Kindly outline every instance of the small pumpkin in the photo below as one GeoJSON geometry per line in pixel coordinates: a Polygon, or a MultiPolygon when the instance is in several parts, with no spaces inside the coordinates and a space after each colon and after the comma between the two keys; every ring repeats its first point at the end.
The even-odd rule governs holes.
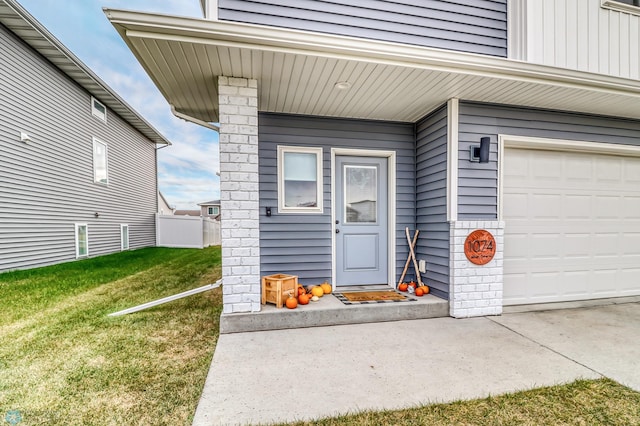
{"type": "Polygon", "coordinates": [[[424,285],[420,287],[417,288],[422,289],[424,295],[428,294],[430,292],[430,288],[428,286],[424,285]]]}
{"type": "Polygon", "coordinates": [[[294,309],[296,308],[298,304],[298,300],[290,294],[288,298],[286,300],[285,304],[288,309],[294,309]]]}
{"type": "Polygon", "coordinates": [[[332,290],[332,286],[327,282],[325,280],[325,282],[320,285],[320,286],[322,289],[324,294],[331,294],[332,290]]]}
{"type": "Polygon", "coordinates": [[[308,304],[310,300],[310,296],[308,294],[304,293],[298,296],[298,303],[301,305],[306,305],[308,304]]]}
{"type": "Polygon", "coordinates": [[[299,285],[297,291],[298,296],[305,294],[306,294],[306,291],[302,285],[299,285]]]}
{"type": "Polygon", "coordinates": [[[417,286],[416,282],[412,280],[412,281],[409,282],[408,286],[414,288],[414,290],[417,286]]]}
{"type": "Polygon", "coordinates": [[[424,295],[424,291],[423,291],[422,287],[417,287],[415,290],[415,295],[419,297],[422,297],[424,295]]]}
{"type": "Polygon", "coordinates": [[[321,297],[324,295],[324,291],[321,286],[314,286],[311,290],[311,294],[314,296],[321,297]]]}
{"type": "Polygon", "coordinates": [[[405,292],[408,288],[408,284],[403,282],[398,285],[398,290],[405,292]]]}

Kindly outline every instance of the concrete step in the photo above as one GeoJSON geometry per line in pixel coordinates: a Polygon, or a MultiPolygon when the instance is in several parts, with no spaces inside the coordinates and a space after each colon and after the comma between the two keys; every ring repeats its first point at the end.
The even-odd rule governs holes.
{"type": "Polygon", "coordinates": [[[345,305],[332,295],[324,295],[320,300],[292,310],[285,308],[278,309],[272,304],[263,305],[261,312],[245,313],[222,314],[220,320],[220,334],[258,331],[314,327],[394,321],[443,317],[449,316],[449,302],[432,295],[417,297],[415,301],[352,305],[345,305]]]}

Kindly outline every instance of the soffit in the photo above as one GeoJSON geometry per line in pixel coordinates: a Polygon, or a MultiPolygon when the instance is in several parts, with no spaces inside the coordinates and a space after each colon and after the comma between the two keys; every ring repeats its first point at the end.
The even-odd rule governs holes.
{"type": "Polygon", "coordinates": [[[525,106],[640,119],[640,81],[556,68],[500,58],[346,37],[246,24],[177,17],[106,9],[106,14],[168,101],[177,111],[214,123],[218,118],[217,76],[241,77],[258,80],[259,111],[411,122],[416,121],[451,98],[482,102],[525,106]],[[338,81],[350,81],[351,88],[342,92],[334,87],[338,81]]]}
{"type": "Polygon", "coordinates": [[[157,144],[171,144],[168,140],[130,106],[92,71],[84,64],[22,7],[13,0],[0,0],[0,23],[33,48],[92,95],[103,103],[151,141],[157,144]]]}

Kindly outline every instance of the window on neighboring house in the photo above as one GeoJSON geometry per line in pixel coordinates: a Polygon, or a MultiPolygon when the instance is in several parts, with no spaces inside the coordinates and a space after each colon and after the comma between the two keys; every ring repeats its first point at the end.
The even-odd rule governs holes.
{"type": "Polygon", "coordinates": [[[128,224],[121,224],[121,249],[122,251],[130,249],[129,248],[129,228],[128,224]]]}
{"type": "Polygon", "coordinates": [[[219,213],[219,207],[209,207],[208,210],[208,214],[211,215],[218,215],[219,213]]]}
{"type": "Polygon", "coordinates": [[[107,145],[99,140],[93,137],[93,156],[94,178],[94,182],[99,183],[108,184],[108,174],[107,170],[108,166],[107,151],[107,145]]]}
{"type": "Polygon", "coordinates": [[[640,0],[601,0],[602,6],[616,11],[625,12],[638,15],[640,12],[640,0]]]}
{"type": "Polygon", "coordinates": [[[88,257],[88,229],[87,224],[81,224],[77,223],[75,226],[76,255],[76,258],[88,257]]]}
{"type": "Polygon", "coordinates": [[[102,121],[106,123],[107,117],[106,107],[100,102],[96,99],[92,97],[91,99],[92,115],[98,118],[102,121]]]}
{"type": "Polygon", "coordinates": [[[322,153],[322,148],[315,148],[278,146],[277,158],[278,178],[278,211],[284,213],[323,213],[322,153]]]}

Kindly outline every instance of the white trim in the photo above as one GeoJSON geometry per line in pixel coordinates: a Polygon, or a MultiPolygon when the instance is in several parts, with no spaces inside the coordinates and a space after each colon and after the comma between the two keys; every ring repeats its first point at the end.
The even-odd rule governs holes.
{"type": "Polygon", "coordinates": [[[624,13],[629,13],[635,15],[640,15],[640,7],[623,3],[613,0],[601,0],[601,7],[624,13]]]}
{"type": "Polygon", "coordinates": [[[459,128],[459,100],[454,98],[448,101],[447,106],[447,179],[446,183],[447,201],[447,219],[449,222],[458,220],[458,172],[459,128]]]}
{"type": "Polygon", "coordinates": [[[278,213],[283,214],[323,214],[323,151],[322,147],[307,147],[295,146],[277,145],[277,186],[278,208],[278,213]],[[291,152],[312,154],[316,155],[316,183],[317,207],[286,207],[284,204],[284,153],[291,152]]]}
{"type": "Polygon", "coordinates": [[[335,219],[336,221],[335,208],[336,202],[335,197],[336,189],[335,172],[335,166],[336,156],[345,156],[368,157],[387,158],[387,199],[388,209],[387,213],[388,221],[387,220],[388,260],[388,285],[395,287],[395,269],[396,255],[395,251],[396,241],[395,233],[396,223],[396,151],[338,148],[331,148],[331,247],[331,254],[332,264],[331,268],[332,284],[335,290],[336,284],[336,230],[335,219]]]}
{"type": "Polygon", "coordinates": [[[211,20],[219,20],[218,13],[218,0],[201,0],[201,6],[203,13],[204,18],[211,20]]]}
{"type": "Polygon", "coordinates": [[[509,59],[527,61],[527,48],[528,36],[527,15],[528,13],[527,0],[508,0],[507,5],[507,42],[508,40],[507,54],[509,59]]]}
{"type": "Polygon", "coordinates": [[[130,248],[130,242],[129,225],[127,224],[121,224],[121,251],[129,250],[130,248]],[[125,229],[126,229],[127,242],[127,246],[125,247],[124,243],[125,229]]]}
{"type": "Polygon", "coordinates": [[[105,123],[107,123],[107,107],[101,102],[92,96],[91,99],[91,112],[93,117],[95,117],[101,121],[105,123]],[[104,110],[104,114],[96,108],[96,104],[100,105],[104,110]]]}
{"type": "Polygon", "coordinates": [[[88,224],[86,223],[76,223],[74,224],[75,230],[75,251],[76,259],[83,258],[85,258],[89,256],[89,245],[88,224]],[[79,250],[79,239],[78,241],[79,233],[79,227],[83,227],[84,226],[85,227],[86,241],[86,254],[82,255],[80,255],[79,250]]]}
{"type": "Polygon", "coordinates": [[[103,185],[109,185],[108,160],[108,144],[95,137],[92,137],[92,153],[93,163],[92,161],[93,167],[93,179],[94,183],[97,183],[103,185]],[[100,144],[104,146],[105,152],[105,164],[106,182],[102,182],[97,180],[96,171],[96,144],[100,144]]]}
{"type": "Polygon", "coordinates": [[[632,157],[640,157],[640,146],[624,145],[620,144],[582,141],[533,137],[524,136],[506,135],[498,135],[498,149],[499,153],[498,162],[498,220],[503,221],[503,201],[504,163],[504,148],[527,149],[553,151],[575,152],[591,154],[610,155],[632,157]]]}

